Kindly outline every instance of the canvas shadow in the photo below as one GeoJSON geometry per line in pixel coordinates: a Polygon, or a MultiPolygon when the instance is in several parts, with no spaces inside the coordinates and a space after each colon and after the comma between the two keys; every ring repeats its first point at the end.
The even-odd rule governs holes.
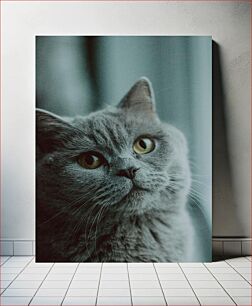
{"type": "MultiPolygon", "coordinates": [[[[236,230],[242,227],[237,211],[236,198],[233,189],[232,171],[230,157],[230,153],[228,145],[227,122],[227,117],[226,108],[227,102],[224,87],[224,83],[221,66],[221,48],[217,43],[213,41],[212,48],[212,83],[213,117],[213,156],[213,178],[212,176],[213,188],[212,193],[213,199],[212,203],[213,207],[213,237],[217,238],[226,236],[230,237],[230,233],[234,233],[234,227],[236,230]]],[[[218,254],[213,254],[213,258],[219,258],[218,254]]]]}

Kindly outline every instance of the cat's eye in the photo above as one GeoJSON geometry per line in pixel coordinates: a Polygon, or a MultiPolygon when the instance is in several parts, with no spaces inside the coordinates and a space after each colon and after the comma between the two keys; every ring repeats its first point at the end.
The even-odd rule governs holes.
{"type": "Polygon", "coordinates": [[[133,149],[135,153],[140,154],[145,154],[149,153],[155,149],[155,145],[154,141],[150,138],[146,137],[138,137],[134,143],[133,148],[133,149]]]}
{"type": "Polygon", "coordinates": [[[81,154],[78,159],[78,163],[84,168],[89,169],[95,169],[99,167],[103,164],[103,158],[98,154],[91,152],[88,152],[81,154]]]}

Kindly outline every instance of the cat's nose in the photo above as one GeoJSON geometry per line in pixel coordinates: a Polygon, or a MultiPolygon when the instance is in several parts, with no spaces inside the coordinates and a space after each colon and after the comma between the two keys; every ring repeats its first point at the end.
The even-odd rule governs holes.
{"type": "Polygon", "coordinates": [[[117,172],[117,176],[123,176],[130,179],[134,179],[135,176],[137,171],[140,169],[138,168],[131,167],[127,169],[122,169],[117,172]]]}

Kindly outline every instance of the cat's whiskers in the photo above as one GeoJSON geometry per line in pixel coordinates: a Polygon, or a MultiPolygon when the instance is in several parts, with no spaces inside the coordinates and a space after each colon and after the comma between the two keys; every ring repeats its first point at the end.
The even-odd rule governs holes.
{"type": "Polygon", "coordinates": [[[196,189],[191,189],[190,192],[191,196],[192,195],[199,200],[207,201],[209,199],[205,196],[203,195],[205,194],[198,192],[200,191],[194,190],[196,189]]]}
{"type": "MultiPolygon", "coordinates": [[[[72,228],[72,229],[70,233],[70,239],[76,236],[77,235],[82,224],[82,221],[83,217],[82,215],[81,219],[79,219],[76,223],[72,228]]],[[[83,202],[81,206],[73,212],[73,214],[77,214],[77,212],[78,212],[88,203],[90,204],[92,199],[93,198],[89,199],[88,199],[84,202],[83,202]]],[[[87,211],[87,212],[94,207],[92,206],[90,206],[87,211]]],[[[85,216],[85,212],[83,215],[85,216]]]]}
{"type": "MultiPolygon", "coordinates": [[[[91,205],[88,210],[83,215],[80,219],[77,225],[77,227],[72,233],[72,235],[77,235],[80,230],[81,226],[83,225],[84,221],[88,215],[90,218],[92,211],[93,213],[93,211],[97,206],[98,205],[94,203],[92,207],[91,205]]],[[[86,222],[85,232],[84,236],[86,248],[86,250],[87,251],[89,258],[91,255],[89,251],[89,247],[86,237],[86,229],[88,225],[88,222],[86,222]]]]}
{"type": "Polygon", "coordinates": [[[195,174],[197,173],[194,174],[193,172],[192,177],[208,178],[210,178],[210,176],[209,175],[201,174],[195,174]]]}
{"type": "Polygon", "coordinates": [[[194,206],[201,211],[202,214],[205,215],[205,211],[203,206],[200,204],[199,199],[195,199],[192,195],[189,194],[188,196],[190,201],[192,204],[194,206]]]}
{"type": "MultiPolygon", "coordinates": [[[[91,188],[88,193],[85,194],[85,196],[80,197],[65,207],[59,212],[47,221],[48,222],[55,218],[60,216],[63,213],[69,211],[69,208],[71,208],[77,204],[79,204],[81,200],[83,200],[84,197],[89,196],[89,195],[97,190],[99,190],[99,188],[95,187],[97,188],[91,188]]],[[[75,226],[75,227],[68,231],[69,235],[68,234],[69,240],[70,242],[74,235],[78,233],[78,230],[82,223],[80,220],[75,226]]],[[[88,203],[93,200],[98,196],[94,195],[93,197],[89,198],[81,204],[81,206],[76,209],[73,212],[72,210],[72,215],[76,214],[82,207],[88,203]]],[[[102,188],[102,190],[106,190],[106,188],[102,188]]],[[[64,224],[63,222],[63,227],[66,222],[67,222],[66,220],[64,224]]]]}
{"type": "Polygon", "coordinates": [[[209,185],[205,182],[200,181],[193,179],[192,180],[193,185],[195,185],[199,188],[200,188],[204,187],[206,190],[209,189],[209,185]]]}
{"type": "MultiPolygon", "coordinates": [[[[96,227],[99,221],[99,218],[97,218],[100,212],[101,212],[104,207],[107,208],[108,208],[109,201],[104,202],[106,203],[101,202],[98,204],[100,205],[96,204],[95,205],[100,207],[97,212],[90,227],[88,232],[87,233],[87,228],[89,224],[89,220],[92,214],[90,213],[93,213],[93,208],[90,212],[89,217],[86,223],[85,232],[85,236],[84,234],[85,239],[85,243],[90,257],[91,255],[88,249],[88,245],[89,237],[91,241],[92,235],[91,237],[92,228],[95,223],[97,217],[96,227]]],[[[95,239],[95,245],[94,243],[95,251],[96,253],[96,230],[94,235],[95,239]]]]}
{"type": "Polygon", "coordinates": [[[199,170],[200,171],[201,171],[200,167],[198,165],[195,161],[188,159],[190,160],[188,160],[191,167],[199,170]]]}
{"type": "Polygon", "coordinates": [[[170,181],[168,187],[170,187],[175,191],[179,191],[180,189],[184,189],[185,187],[184,181],[182,180],[178,181],[170,181]]]}
{"type": "MultiPolygon", "coordinates": [[[[96,204],[91,202],[95,201],[100,198],[101,194],[102,196],[101,192],[103,192],[107,190],[107,187],[104,187],[99,190],[99,198],[96,193],[93,197],[89,198],[84,202],[74,211],[72,213],[73,215],[78,213],[87,203],[92,204],[90,205],[94,204],[94,206],[90,206],[90,207],[87,211],[88,213],[91,209],[93,210],[95,208],[96,204]]],[[[86,215],[85,213],[84,213],[80,220],[74,227],[71,233],[73,234],[71,235],[77,234],[83,222],[86,215]]]]}
{"type": "MultiPolygon", "coordinates": [[[[106,203],[102,205],[103,207],[103,208],[99,217],[98,221],[99,223],[102,219],[103,215],[105,212],[109,207],[107,204],[108,203],[106,203]]],[[[95,234],[95,236],[97,232],[97,228],[95,234]]]]}
{"type": "MultiPolygon", "coordinates": [[[[97,235],[98,225],[99,223],[102,219],[103,215],[108,208],[113,205],[117,203],[117,202],[112,201],[113,197],[113,195],[111,198],[111,194],[109,194],[101,201],[99,201],[99,206],[101,206],[101,207],[96,214],[90,227],[88,233],[87,232],[87,225],[89,224],[89,220],[91,215],[92,212],[93,214],[93,210],[90,211],[89,217],[87,221],[85,230],[86,246],[88,240],[94,238],[95,240],[94,246],[95,248],[95,252],[97,252],[96,248],[97,240],[97,235]],[[92,229],[95,224],[95,230],[93,236],[92,233],[92,229]]],[[[111,184],[110,188],[114,187],[111,184]]]]}
{"type": "MultiPolygon", "coordinates": [[[[74,220],[76,223],[74,227],[72,227],[72,222],[69,222],[69,219],[66,219],[63,223],[62,225],[63,227],[68,226],[68,230],[66,232],[68,233],[68,237],[67,241],[70,243],[75,236],[76,232],[77,234],[76,227],[78,227],[79,222],[75,220],[74,220]]],[[[84,202],[83,202],[81,206],[83,207],[85,204],[89,203],[89,199],[84,202]]]]}
{"type": "MultiPolygon", "coordinates": [[[[202,200],[205,201],[207,200],[207,197],[203,195],[205,194],[203,193],[202,193],[198,190],[191,186],[189,192],[188,196],[194,196],[197,200],[202,201],[202,200]]],[[[184,188],[184,185],[182,180],[180,180],[180,182],[176,180],[176,184],[173,180],[172,184],[171,182],[168,187],[172,187],[171,188],[174,192],[179,191],[176,189],[184,188]]]]}
{"type": "MultiPolygon", "coordinates": [[[[201,173],[202,172],[202,168],[200,167],[199,166],[197,162],[195,161],[189,160],[189,163],[191,167],[191,169],[195,170],[195,169],[199,171],[196,171],[195,172],[197,173],[194,174],[193,175],[193,176],[198,175],[196,176],[209,177],[209,174],[207,174],[201,173]],[[198,173],[196,172],[200,172],[200,173],[201,174],[196,174],[198,173]]],[[[194,172],[194,171],[193,170],[192,173],[194,172]]]]}
{"type": "MultiPolygon", "coordinates": [[[[37,225],[40,226],[41,226],[47,223],[48,223],[53,220],[57,217],[58,217],[69,209],[69,207],[71,207],[75,205],[80,203],[80,201],[82,201],[87,195],[86,193],[83,197],[83,195],[77,199],[74,200],[76,201],[71,202],[65,206],[57,213],[49,219],[37,225]]],[[[90,194],[93,192],[94,192],[95,188],[93,189],[92,189],[87,193],[90,194]]]]}
{"type": "MultiPolygon", "coordinates": [[[[209,183],[208,185],[207,181],[209,177],[210,176],[205,175],[201,175],[193,174],[191,176],[191,183],[192,181],[193,185],[197,185],[201,186],[198,188],[202,188],[202,186],[206,188],[207,189],[209,189],[209,183]],[[200,178],[201,180],[198,179],[200,178]]],[[[181,179],[181,174],[171,174],[170,178],[173,179],[181,179]]]]}
{"type": "MultiPolygon", "coordinates": [[[[88,233],[87,234],[87,229],[89,225],[89,221],[93,213],[94,209],[95,209],[101,205],[93,202],[99,200],[106,195],[103,193],[107,190],[109,190],[111,186],[107,186],[100,191],[101,192],[102,191],[104,192],[98,195],[100,196],[95,195],[93,198],[89,199],[89,201],[92,205],[93,204],[83,215],[75,227],[73,233],[72,231],[72,235],[76,235],[79,231],[85,220],[86,222],[84,233],[86,247],[89,254],[90,257],[91,255],[88,248],[88,244],[89,234],[92,229],[93,224],[95,220],[96,216],[95,217],[92,223],[88,233]]],[[[83,205],[81,207],[85,205],[85,203],[83,203],[83,205]]]]}
{"type": "MultiPolygon", "coordinates": [[[[99,212],[102,207],[103,206],[99,203],[100,204],[96,204],[96,208],[98,205],[98,211],[95,215],[91,224],[89,228],[89,231],[88,231],[86,235],[85,233],[86,239],[88,241],[91,234],[92,228],[95,223],[97,216],[99,212]]],[[[89,221],[91,215],[90,215],[88,220],[89,221]]],[[[88,222],[87,222],[86,226],[88,226],[88,222]]],[[[92,212],[93,214],[93,209],[92,212]]]]}
{"type": "Polygon", "coordinates": [[[97,233],[98,225],[102,218],[103,212],[105,212],[105,210],[109,207],[106,205],[102,204],[101,208],[97,214],[98,216],[96,224],[95,233],[94,235],[95,239],[95,254],[97,251],[96,249],[97,245],[97,233]]]}
{"type": "MultiPolygon", "coordinates": [[[[87,201],[90,201],[90,203],[94,200],[98,200],[103,196],[103,192],[107,190],[109,188],[106,186],[100,189],[95,189],[100,191],[98,193],[97,195],[95,192],[95,195],[87,200],[84,204],[83,202],[81,206],[80,204],[80,208],[79,206],[74,212],[72,212],[73,215],[80,211],[87,201]]],[[[86,195],[85,196],[86,198],[86,195]]]]}
{"type": "Polygon", "coordinates": [[[199,209],[203,216],[206,216],[207,214],[205,205],[202,205],[202,200],[205,202],[209,200],[209,199],[204,198],[202,195],[195,195],[194,193],[190,192],[188,196],[188,198],[192,206],[197,207],[195,208],[199,209]]]}

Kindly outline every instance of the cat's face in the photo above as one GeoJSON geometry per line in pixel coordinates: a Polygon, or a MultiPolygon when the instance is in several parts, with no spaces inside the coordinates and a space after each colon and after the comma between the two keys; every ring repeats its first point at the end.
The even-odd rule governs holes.
{"type": "MultiPolygon", "coordinates": [[[[150,83],[145,79],[140,79],[124,98],[117,108],[109,108],[93,113],[86,117],[78,117],[66,120],[40,110],[37,111],[37,141],[39,145],[38,153],[39,157],[37,164],[38,182],[38,191],[42,193],[43,201],[63,201],[71,206],[79,203],[83,208],[94,205],[103,206],[113,210],[141,213],[158,205],[156,200],[161,191],[170,194],[171,201],[177,193],[187,194],[190,183],[190,175],[188,165],[186,144],[183,136],[176,128],[161,123],[155,111],[154,98],[150,83]]],[[[168,202],[161,205],[169,205],[168,202]]]]}

